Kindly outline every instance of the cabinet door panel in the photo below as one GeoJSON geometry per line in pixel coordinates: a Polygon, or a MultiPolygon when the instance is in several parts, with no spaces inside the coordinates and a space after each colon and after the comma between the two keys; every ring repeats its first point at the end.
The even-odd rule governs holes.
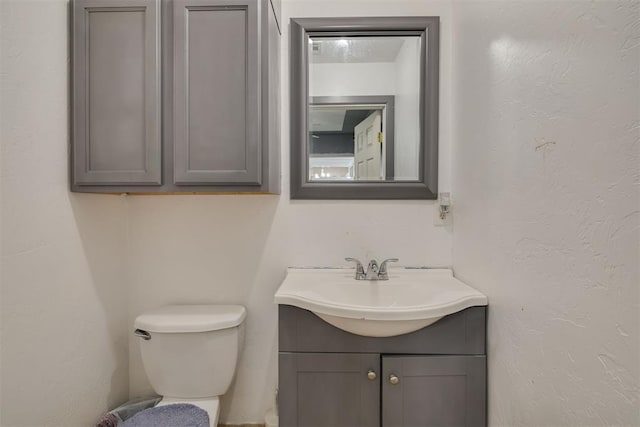
{"type": "Polygon", "coordinates": [[[160,79],[159,48],[159,0],[75,0],[74,5],[74,63],[73,84],[74,90],[73,125],[73,177],[75,185],[117,185],[121,184],[156,185],[161,183],[160,79]]]}
{"type": "Polygon", "coordinates": [[[258,45],[257,0],[175,0],[174,7],[174,183],[180,185],[199,185],[216,184],[261,185],[260,59],[258,45]]]}
{"type": "Polygon", "coordinates": [[[378,378],[371,380],[367,378],[368,371],[373,369],[379,377],[379,354],[329,354],[307,353],[280,353],[279,374],[280,387],[279,400],[279,426],[284,427],[379,427],[379,402],[380,384],[378,378]]]}
{"type": "Polygon", "coordinates": [[[383,361],[382,396],[383,405],[382,409],[383,427],[461,426],[486,426],[486,356],[384,356],[383,361]],[[397,376],[399,381],[396,385],[390,383],[391,374],[397,376]]]}

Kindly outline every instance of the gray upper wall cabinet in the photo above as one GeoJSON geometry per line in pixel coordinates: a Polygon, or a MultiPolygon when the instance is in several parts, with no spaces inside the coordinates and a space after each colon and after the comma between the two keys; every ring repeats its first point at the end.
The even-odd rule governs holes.
{"type": "Polygon", "coordinates": [[[257,44],[257,3],[251,0],[234,1],[234,7],[229,0],[174,0],[174,182],[178,185],[218,183],[245,183],[258,186],[261,182],[259,101],[260,95],[259,50],[257,44]]]}
{"type": "Polygon", "coordinates": [[[74,123],[73,165],[72,172],[74,185],[116,185],[123,184],[146,185],[159,185],[161,181],[160,76],[160,13],[158,0],[84,0],[74,2],[74,103],[73,107],[74,123]]]}
{"type": "Polygon", "coordinates": [[[280,30],[277,19],[279,4],[263,0],[74,0],[74,132],[72,156],[72,190],[82,192],[131,193],[280,193],[279,139],[280,30]]]}

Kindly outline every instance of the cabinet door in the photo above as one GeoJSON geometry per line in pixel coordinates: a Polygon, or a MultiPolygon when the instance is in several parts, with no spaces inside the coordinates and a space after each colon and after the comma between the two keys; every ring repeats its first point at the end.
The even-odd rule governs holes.
{"type": "Polygon", "coordinates": [[[74,4],[73,129],[73,152],[72,171],[74,185],[157,185],[161,183],[160,78],[159,0],[76,0],[74,4]]]}
{"type": "Polygon", "coordinates": [[[486,426],[486,356],[384,356],[383,360],[382,397],[382,427],[486,426]],[[391,375],[397,377],[397,385],[390,381],[391,375]]]}
{"type": "Polygon", "coordinates": [[[257,0],[174,0],[174,182],[178,185],[209,185],[214,184],[237,185],[261,185],[261,142],[260,51],[258,45],[258,19],[257,0]]]}
{"type": "Polygon", "coordinates": [[[300,353],[279,353],[279,426],[287,427],[379,427],[379,401],[380,395],[379,368],[380,360],[378,354],[300,353]],[[368,374],[372,370],[377,376],[373,379],[369,379],[368,374]]]}

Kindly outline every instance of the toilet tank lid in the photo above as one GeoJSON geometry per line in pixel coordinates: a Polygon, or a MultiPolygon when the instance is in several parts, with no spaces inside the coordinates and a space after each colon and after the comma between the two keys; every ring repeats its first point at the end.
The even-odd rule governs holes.
{"type": "Polygon", "coordinates": [[[151,332],[168,333],[204,332],[231,328],[240,325],[246,316],[246,308],[239,305],[169,305],[146,312],[136,318],[134,328],[151,332]]]}

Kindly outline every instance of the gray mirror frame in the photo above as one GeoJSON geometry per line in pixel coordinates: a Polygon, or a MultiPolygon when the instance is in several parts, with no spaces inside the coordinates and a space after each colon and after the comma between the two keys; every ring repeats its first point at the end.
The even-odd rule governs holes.
{"type": "Polygon", "coordinates": [[[291,199],[432,199],[437,199],[438,167],[439,47],[439,17],[371,17],[367,18],[291,18],[290,25],[290,131],[291,199]],[[421,36],[421,90],[420,109],[421,113],[420,134],[422,154],[419,164],[419,179],[415,181],[374,181],[349,183],[339,182],[309,182],[308,177],[308,51],[309,36],[362,36],[366,35],[421,36]]]}

